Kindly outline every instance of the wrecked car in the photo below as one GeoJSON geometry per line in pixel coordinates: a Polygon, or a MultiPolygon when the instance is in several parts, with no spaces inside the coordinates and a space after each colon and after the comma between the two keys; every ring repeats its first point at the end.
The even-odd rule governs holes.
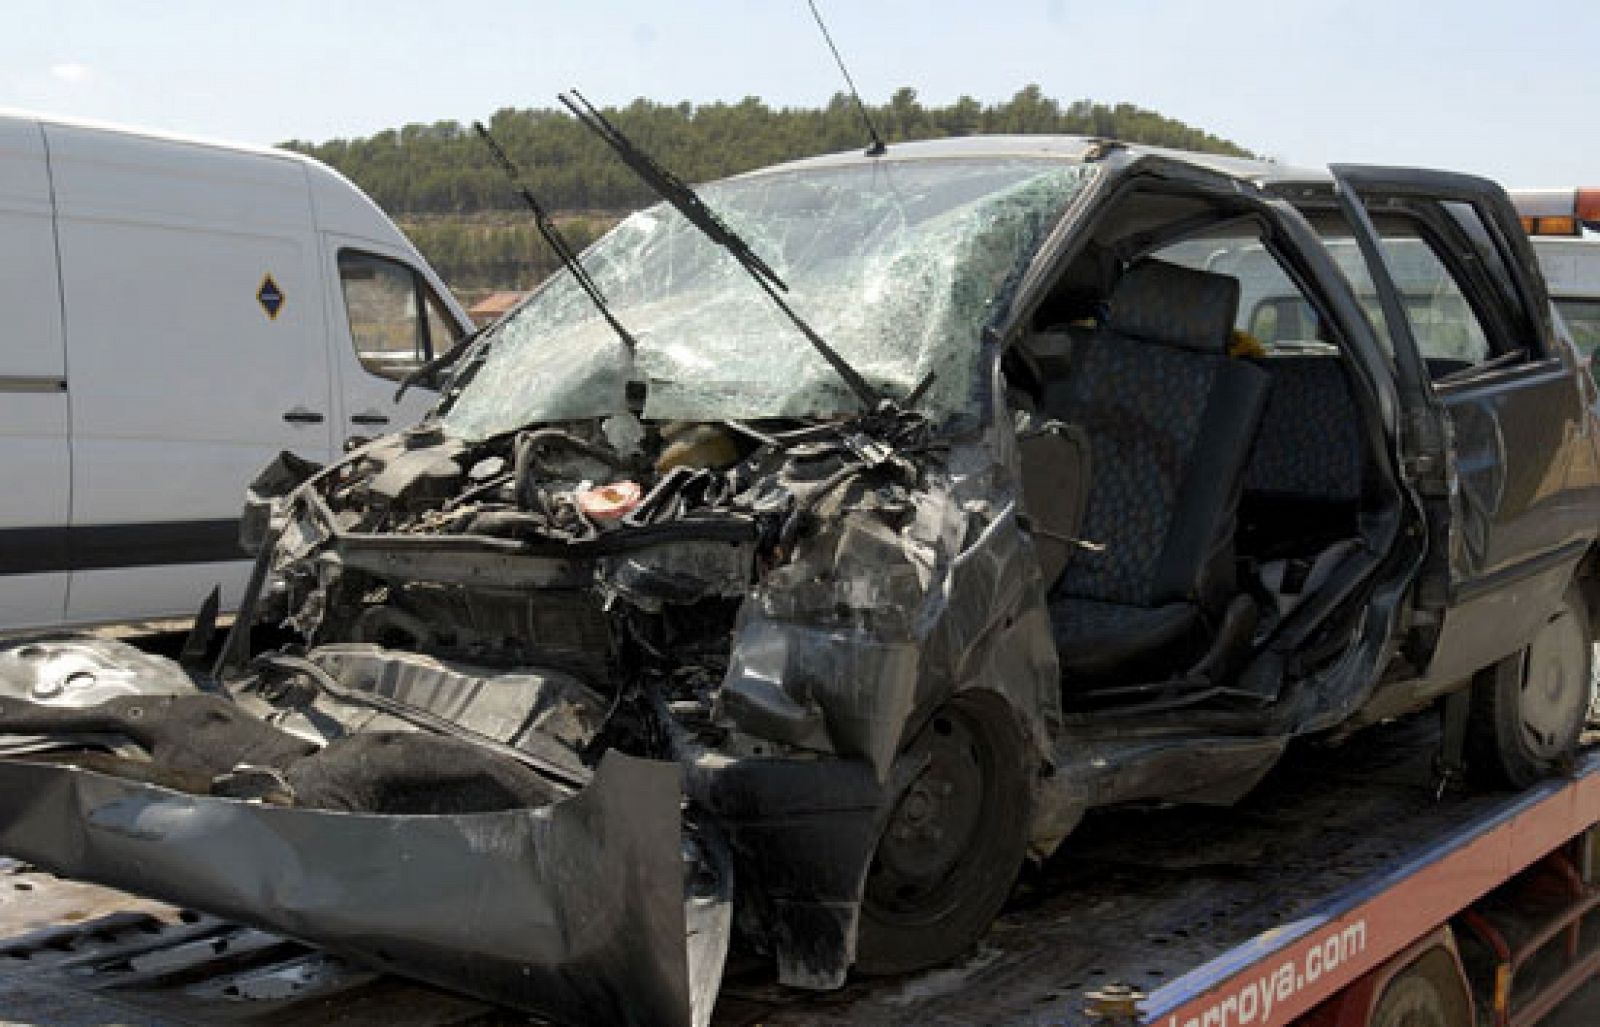
{"type": "Polygon", "coordinates": [[[1077,138],[961,138],[802,161],[687,190],[644,167],[666,201],[630,217],[457,357],[433,414],[320,470],[285,460],[263,475],[244,526],[259,554],[246,609],[213,666],[187,668],[101,640],[38,640],[0,654],[0,851],[52,870],[233,917],[559,1020],[705,1021],[730,943],[771,958],[782,983],[816,989],[947,962],[985,933],[1026,860],[1049,856],[1091,807],[1138,801],[1229,803],[1251,790],[1295,737],[1328,738],[1445,700],[1444,769],[1520,786],[1563,765],[1583,724],[1599,588],[1600,440],[1577,356],[1557,338],[1535,259],[1500,188],[1459,174],[1344,166],[1317,172],[1077,138]],[[285,625],[292,644],[252,649],[249,621],[285,625]]]}

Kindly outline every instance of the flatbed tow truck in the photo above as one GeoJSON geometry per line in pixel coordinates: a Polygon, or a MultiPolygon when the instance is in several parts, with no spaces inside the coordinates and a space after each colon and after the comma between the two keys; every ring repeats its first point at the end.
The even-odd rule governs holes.
{"type": "MultiPolygon", "coordinates": [[[[1462,224],[1449,229],[1451,265],[1479,267],[1484,253],[1508,271],[1504,283],[1452,277],[1463,303],[1497,312],[1493,344],[1429,355],[1405,330],[1408,298],[1383,270],[1383,260],[1371,263],[1380,280],[1375,292],[1385,303],[1385,323],[1399,329],[1400,345],[1385,352],[1326,248],[1285,204],[1303,188],[1307,211],[1315,217],[1335,215],[1358,226],[1359,248],[1374,252],[1391,236],[1397,243],[1415,241],[1397,228],[1390,236],[1374,227],[1358,202],[1370,198],[1383,225],[1407,225],[1418,207],[1446,228],[1474,210],[1471,223],[1509,244],[1506,197],[1489,182],[1409,169],[1341,168],[1300,178],[1261,164],[1232,169],[1101,144],[1100,141],[1055,140],[1047,179],[1049,206],[1076,195],[1089,165],[1109,167],[1128,189],[1108,196],[1074,231],[1105,228],[1128,244],[1127,252],[1148,255],[1158,240],[1176,246],[1201,228],[1233,231],[1237,224],[1267,225],[1271,241],[1294,243],[1292,268],[1323,268],[1314,292],[1329,311],[1340,342],[1354,358],[1334,370],[1362,369],[1363,396],[1403,397],[1417,445],[1405,465],[1418,487],[1387,475],[1382,507],[1357,504],[1354,529],[1339,516],[1335,532],[1356,531],[1369,542],[1363,525],[1374,520],[1388,526],[1370,552],[1391,555],[1393,568],[1412,568],[1384,578],[1385,589],[1358,603],[1323,590],[1328,606],[1299,606],[1314,613],[1298,623],[1325,626],[1332,609],[1366,611],[1375,631],[1351,634],[1346,619],[1337,634],[1298,633],[1285,651],[1320,665],[1316,638],[1359,639],[1351,666],[1363,671],[1336,678],[1348,690],[1393,685],[1383,700],[1317,718],[1306,707],[1287,721],[1266,709],[1206,711],[1228,714],[1225,733],[1209,721],[1180,725],[1143,759],[1135,752],[1128,765],[1150,770],[1158,786],[1098,796],[1085,818],[1044,866],[1026,871],[1016,889],[1008,887],[1029,837],[1029,822],[1002,801],[1032,786],[1005,787],[1009,763],[994,755],[1022,751],[1011,719],[989,713],[994,703],[1023,711],[1044,729],[1054,723],[1040,697],[1055,695],[1062,676],[1056,672],[1063,651],[1086,661],[1073,679],[1077,715],[1090,716],[1096,694],[1117,711],[1142,708],[1121,696],[1123,686],[1097,690],[1084,683],[1121,680],[1093,663],[1093,639],[1067,637],[1063,643],[1044,626],[1054,622],[1041,588],[1002,590],[1014,567],[1029,582],[1058,579],[1059,569],[1040,579],[1031,545],[1013,514],[998,515],[980,533],[960,527],[976,509],[951,483],[962,484],[967,463],[910,473],[911,487],[888,479],[848,511],[878,518],[860,540],[846,545],[843,534],[818,551],[816,564],[798,562],[785,546],[760,551],[788,561],[761,581],[776,613],[754,637],[728,651],[753,660],[737,673],[704,658],[710,639],[718,646],[728,629],[730,599],[746,600],[757,544],[747,538],[766,508],[767,491],[739,484],[751,473],[797,502],[785,482],[813,482],[821,475],[812,465],[814,442],[852,476],[888,466],[897,445],[926,457],[931,468],[936,450],[911,430],[924,422],[881,396],[843,359],[828,361],[875,415],[793,429],[781,442],[759,434],[725,439],[733,456],[707,457],[686,475],[663,465],[666,448],[650,452],[649,470],[671,495],[670,517],[621,529],[614,536],[573,534],[564,513],[598,502],[605,511],[619,496],[642,502],[640,483],[626,478],[595,488],[582,464],[595,451],[623,460],[614,443],[611,450],[559,428],[577,457],[547,474],[539,449],[552,439],[554,414],[523,417],[468,444],[440,428],[421,426],[361,452],[303,489],[276,522],[263,506],[264,527],[255,536],[267,556],[258,564],[258,586],[280,546],[295,576],[291,608],[315,626],[332,604],[337,625],[321,629],[296,629],[321,657],[374,660],[383,673],[450,656],[462,645],[500,655],[496,666],[544,668],[537,660],[539,632],[500,636],[470,617],[448,621],[454,601],[437,600],[439,594],[489,603],[509,620],[493,623],[525,624],[582,600],[597,618],[626,593],[626,656],[639,659],[648,676],[611,661],[596,678],[604,678],[616,696],[638,701],[646,742],[655,728],[669,731],[666,745],[626,745],[600,729],[578,733],[586,745],[599,738],[622,759],[656,763],[654,782],[668,781],[663,755],[718,784],[690,800],[724,826],[753,824],[746,893],[770,904],[770,917],[755,900],[746,901],[757,928],[741,936],[785,943],[794,959],[747,960],[737,955],[720,978],[710,1021],[721,1024],[849,1023],[1062,1023],[1155,1027],[1250,1027],[1301,1023],[1310,1027],[1498,1027],[1546,1022],[1559,1005],[1600,973],[1600,750],[1567,744],[1582,723],[1583,678],[1569,672],[1590,662],[1584,658],[1593,604],[1578,588],[1592,587],[1593,563],[1578,564],[1594,545],[1594,510],[1584,499],[1594,482],[1591,381],[1544,328],[1543,301],[1530,256],[1521,246],[1483,250],[1462,224]],[[813,768],[844,766],[854,774],[876,759],[890,770],[902,758],[898,732],[914,726],[903,713],[861,713],[868,681],[885,704],[898,695],[909,710],[922,680],[952,685],[925,736],[954,739],[903,750],[921,763],[930,788],[907,792],[891,806],[874,778],[870,796],[826,809],[828,830],[806,834],[807,846],[788,845],[787,829],[812,812],[806,801],[824,790],[834,778],[805,776],[813,768]],[[880,884],[863,900],[862,888],[828,890],[815,869],[840,870],[839,854],[865,809],[900,818],[908,832],[873,837],[907,838],[926,827],[933,783],[963,798],[966,826],[946,853],[936,847],[938,881],[962,886],[920,889],[915,860],[905,860],[894,843],[878,846],[880,884]],[[1530,781],[1554,765],[1559,773],[1520,792],[1485,792],[1461,788],[1461,746],[1471,693],[1454,687],[1468,676],[1495,666],[1489,709],[1514,713],[1495,717],[1498,753],[1529,772],[1508,779],[1530,781]],[[496,532],[510,522],[561,556],[530,555],[519,537],[469,534],[464,552],[485,559],[459,566],[459,533],[442,531],[443,504],[478,495],[482,485],[462,486],[472,468],[488,466],[496,490],[510,489],[506,502],[475,499],[469,517],[496,532]],[[1236,806],[1145,808],[1125,804],[1157,794],[1169,798],[1222,797],[1219,784],[1241,779],[1235,759],[1261,740],[1290,753],[1266,780],[1236,806]],[[773,962],[792,984],[833,987],[852,963],[867,966],[854,947],[862,933],[846,918],[868,909],[893,937],[876,953],[935,968],[897,977],[858,976],[838,990],[818,992],[780,986],[773,962]],[[807,698],[839,695],[840,742],[793,694],[773,697],[766,683],[785,680],[783,669],[842,646],[862,654],[860,666],[829,655],[827,676],[793,678],[806,683],[807,698]],[[930,597],[928,623],[939,631],[925,636],[910,632],[917,653],[934,653],[941,674],[924,677],[916,661],[889,657],[909,650],[901,634],[842,633],[834,617],[872,614],[863,624],[901,633],[906,603],[899,591],[930,597]],[[1439,628],[1425,632],[1424,654],[1439,653],[1424,672],[1408,658],[1392,680],[1382,659],[1403,640],[1391,631],[1394,597],[1405,594],[1419,623],[1439,628]],[[1338,727],[1379,720],[1449,693],[1445,713],[1388,720],[1329,746],[1310,734],[1342,730],[1338,727]],[[1562,708],[1561,731],[1522,716],[1542,695],[1580,699],[1562,708]],[[930,510],[911,549],[901,550],[886,518],[930,510]],[[722,476],[716,489],[696,491],[695,506],[678,483],[705,472],[722,476]],[[726,560],[706,560],[700,543],[735,541],[745,548],[726,560]],[[915,569],[921,565],[954,569],[937,588],[925,589],[915,569]],[[778,766],[772,788],[738,775],[756,767],[778,766]],[[349,561],[349,579],[322,573],[324,555],[349,561]],[[662,612],[705,614],[683,634],[662,612]],[[798,618],[795,638],[812,640],[770,647],[762,639],[789,638],[784,617],[798,618]],[[1010,895],[1009,907],[990,928],[988,899],[1010,895]],[[1007,860],[989,859],[989,838],[1011,839],[1007,860]],[[1431,381],[1448,393],[1456,413],[1428,400],[1431,381]],[[1509,553],[1506,565],[1483,563],[1489,541],[1509,553]],[[418,513],[396,522],[401,500],[415,492],[418,513]],[[1017,680],[1035,681],[1019,705],[1008,697],[1017,680]],[[415,585],[423,614],[409,612],[400,600],[415,585]],[[1431,539],[1433,551],[1397,546],[1396,538],[1431,539]],[[686,640],[681,659],[657,645],[663,638],[686,640]],[[563,490],[525,504],[525,486],[563,490]],[[973,667],[985,687],[952,688],[973,667]],[[780,859],[793,848],[816,858],[809,865],[780,859]],[[1412,533],[1406,537],[1395,514],[1404,499],[1412,533]],[[1162,232],[1143,229],[1146,209],[1158,213],[1162,232]],[[819,593],[807,586],[825,580],[849,589],[819,593]],[[509,546],[531,562],[502,566],[509,546]],[[1508,657],[1525,645],[1531,655],[1521,669],[1508,657]],[[448,482],[453,500],[429,492],[435,481],[448,482]],[[776,670],[753,653],[786,654],[776,670]],[[1429,496],[1434,520],[1411,517],[1429,496]],[[923,959],[921,953],[949,941],[949,952],[923,959]],[[769,760],[764,740],[788,747],[769,760]],[[959,549],[945,543],[972,535],[978,541],[959,549]],[[523,605],[523,591],[540,593],[537,606],[523,605]],[[1455,416],[1474,431],[1448,432],[1455,416]],[[1564,539],[1556,548],[1540,548],[1539,539],[1564,539]],[[445,619],[437,632],[422,615],[445,619]],[[1275,181],[1280,192],[1250,192],[1275,181]],[[1452,520],[1458,507],[1477,518],[1452,520]],[[831,762],[812,761],[811,754],[829,753],[831,762]],[[1323,200],[1344,197],[1337,212],[1323,200]],[[874,725],[889,725],[896,734],[882,734],[874,725]],[[939,923],[944,933],[916,926],[939,923]]],[[[224,670],[244,670],[220,659],[213,680],[270,688],[282,707],[256,696],[272,713],[221,718],[225,726],[250,723],[253,740],[267,732],[265,715],[331,719],[337,730],[271,753],[279,762],[238,761],[239,746],[222,740],[200,750],[199,770],[205,772],[204,786],[160,793],[161,785],[116,778],[111,801],[73,809],[70,788],[30,787],[33,783],[106,779],[69,761],[61,768],[30,764],[8,778],[10,806],[32,816],[14,836],[39,862],[118,883],[145,880],[150,892],[228,910],[385,965],[403,965],[425,977],[437,966],[436,953],[463,957],[437,978],[474,987],[472,978],[494,976],[479,992],[524,998],[525,1007],[560,992],[565,1001],[549,1003],[571,1021],[612,1013],[646,1021],[662,1014],[657,991],[633,963],[583,959],[584,933],[567,927],[596,925],[623,950],[650,928],[648,919],[593,914],[590,897],[610,897],[608,885],[630,883],[621,871],[587,882],[588,890],[562,892],[567,880],[560,875],[539,878],[543,868],[603,866],[589,861],[597,847],[566,842],[533,849],[545,865],[502,859],[500,877],[474,874],[469,864],[390,861],[388,866],[420,870],[415,876],[395,874],[404,886],[375,889],[383,901],[364,906],[349,901],[351,884],[388,883],[361,859],[379,830],[400,830],[437,814],[390,811],[383,802],[348,805],[300,801],[286,781],[280,790],[268,770],[309,764],[308,783],[319,788],[344,756],[387,734],[348,726],[327,711],[349,709],[351,696],[377,698],[379,672],[350,685],[296,651],[268,650],[257,654],[261,669],[224,681],[224,670]],[[250,803],[282,800],[286,795],[298,805],[284,814],[322,824],[335,810],[391,819],[360,822],[361,832],[327,832],[286,850],[296,858],[285,865],[270,845],[255,845],[261,833],[164,833],[124,814],[165,808],[171,800],[214,811],[231,827],[258,819],[250,803]],[[536,879],[535,895],[562,909],[563,917],[546,917],[539,937],[548,958],[540,962],[517,952],[517,943],[535,931],[534,904],[494,892],[500,883],[536,879]],[[91,832],[55,831],[58,826],[110,826],[119,843],[98,848],[80,841],[91,832]],[[603,987],[574,968],[623,966],[603,987]],[[396,937],[402,943],[421,938],[408,963],[394,957],[396,937]],[[438,882],[449,875],[477,886],[448,893],[438,882]],[[469,896],[437,915],[448,894],[469,896]],[[568,904],[557,900],[578,893],[586,901],[568,904]],[[476,932],[484,918],[498,930],[476,932]],[[293,690],[297,681],[310,682],[303,693],[293,690]]],[[[243,924],[50,877],[29,865],[0,864],[0,1019],[59,1024],[342,1023],[380,1025],[527,1022],[525,1017],[371,968],[349,957],[243,924]]],[[[1239,296],[1221,274],[1151,259],[1090,291],[1115,309],[1163,314],[1126,320],[1120,339],[1150,336],[1151,345],[1186,351],[1196,339],[1217,371],[1235,367],[1223,353],[1239,296]],[[1216,301],[1183,305],[1182,330],[1168,330],[1170,283],[1183,283],[1216,301]],[[1119,289],[1133,298],[1116,308],[1119,289]]],[[[1209,655],[1175,678],[1158,676],[1131,689],[1154,688],[1159,701],[1207,702],[1226,691],[1234,700],[1248,693],[1212,686],[1229,656],[1252,637],[1248,619],[1207,643],[1209,655]]],[[[705,873],[706,893],[684,889],[716,909],[714,888],[727,880],[684,827],[664,817],[650,880],[675,904],[679,854],[705,873]]],[[[164,679],[151,672],[135,694],[170,697],[170,715],[151,716],[145,725],[162,739],[183,738],[183,714],[206,710],[206,696],[191,694],[180,668],[164,679]]],[[[19,720],[48,738],[73,738],[80,712],[97,704],[77,701],[19,705],[19,720]]],[[[607,807],[600,798],[628,794],[620,785],[594,789],[602,825],[633,825],[641,812],[666,811],[669,790],[607,807]]],[[[1038,272],[1042,296],[1018,326],[1023,335],[1049,335],[1051,321],[1032,317],[1061,285],[1062,316],[1070,328],[1074,290],[1060,267],[1038,272]]],[[[1191,542],[1230,520],[1201,510],[1193,531],[1167,533],[1183,539],[1184,573],[1171,578],[1203,581],[1212,549],[1191,542]]],[[[389,732],[454,771],[464,751],[438,732],[438,715],[424,721],[425,731],[389,732]]],[[[1279,658],[1254,660],[1271,689],[1292,687],[1303,699],[1328,681],[1285,669],[1279,658]]],[[[1056,736],[1057,762],[1092,778],[1110,764],[1093,746],[1075,747],[1069,735],[1056,736]]],[[[584,622],[546,635],[571,642],[571,653],[594,656],[589,634],[609,639],[617,624],[584,622]]],[[[1054,385],[1069,385],[1071,375],[1051,377],[1038,355],[1049,355],[1043,340],[1028,355],[1040,398],[1054,385]]],[[[482,738],[466,751],[490,769],[505,770],[496,760],[513,736],[482,738]]],[[[1355,464],[1390,470],[1391,447],[1362,444],[1355,464]]],[[[526,821],[555,806],[542,787],[535,801],[518,796],[512,810],[526,821]]],[[[1399,437],[1388,421],[1363,407],[1369,441],[1399,437]]],[[[991,511],[1018,510],[1018,495],[981,486],[991,511]]],[[[127,724],[145,717],[145,705],[116,706],[114,727],[132,738],[127,724]]],[[[994,481],[1026,477],[974,448],[970,466],[1005,469],[994,481]]],[[[936,144],[991,147],[1002,164],[1020,143],[965,140],[936,144]]],[[[381,792],[400,777],[389,766],[356,777],[381,792]]],[[[846,161],[867,181],[886,181],[866,157],[817,158],[846,161]]],[[[1073,255],[1090,281],[1101,264],[1084,243],[1073,255]]],[[[1105,549],[1073,528],[1040,536],[1105,549]]],[[[1166,645],[1132,646],[1116,656],[1155,658],[1166,645]]],[[[800,525],[792,515],[756,540],[788,539],[788,525],[800,525]]],[[[909,379],[908,396],[920,400],[936,376],[909,379]]],[[[696,405],[696,415],[720,437],[717,410],[696,405]]],[[[870,846],[860,846],[851,868],[872,873],[870,846]]],[[[1035,399],[1026,394],[1000,412],[1025,415],[1035,399]]],[[[1300,526],[1300,519],[1269,515],[1251,524],[1300,526]]],[[[544,684],[515,693],[527,703],[542,702],[544,684]]],[[[451,740],[461,742],[466,725],[443,717],[451,740]]],[[[1351,579],[1376,574],[1380,565],[1354,564],[1351,579]]],[[[1274,608],[1306,587],[1304,582],[1275,595],[1274,608]]],[[[1289,336],[1292,341],[1328,347],[1321,335],[1289,336]]],[[[161,775],[187,766],[178,762],[152,761],[161,775]]],[[[1080,811],[1070,795],[1047,810],[1080,811]]],[[[1247,249],[1263,242],[1254,229],[1238,240],[1247,249]]],[[[1241,592],[1229,608],[1252,609],[1252,599],[1241,592]]],[[[1593,1005],[1570,1024],[1597,1023],[1593,1005]]],[[[524,380],[511,375],[486,374],[478,382],[524,380]]],[[[804,498],[833,488],[834,472],[804,498]]],[[[943,260],[939,235],[923,247],[943,260]]],[[[1113,419],[1119,431],[1138,425],[1139,418],[1113,419]]],[[[922,143],[925,159],[937,162],[942,151],[922,143]]],[[[1219,540],[1221,554],[1232,551],[1231,529],[1219,540]]],[[[716,935],[689,927],[690,943],[716,935]]],[[[1039,765],[1040,781],[1057,774],[1056,766],[1039,765]]],[[[1091,589],[1070,602],[1100,603],[1091,589]]],[[[1241,475],[1246,452],[1230,445],[1241,475]]],[[[1254,426],[1241,426],[1233,440],[1250,439],[1254,426]]],[[[1065,263],[1070,231],[1055,248],[1065,263]]],[[[230,659],[249,647],[223,643],[230,659]]],[[[484,410],[500,410],[499,396],[484,400],[484,410]]],[[[1199,607],[1179,609],[1183,617],[1201,618],[1199,607]]],[[[634,704],[617,730],[629,731],[634,704]]],[[[277,734],[265,735],[273,745],[291,745],[277,734]]],[[[387,715],[403,703],[376,703],[387,715]]],[[[654,935],[676,946],[685,936],[654,935]]],[[[1148,389],[1149,403],[1159,403],[1161,391],[1148,389]]],[[[1209,473],[1196,462],[1187,477],[1209,473]]],[[[1118,738],[1119,728],[1089,739],[1118,738]]],[[[669,967],[670,951],[651,967],[669,967]]],[[[1042,224],[1033,213],[1017,223],[1042,224]]],[[[543,769],[563,767],[541,756],[543,769]]],[[[680,197],[672,206],[696,210],[680,197]]],[[[526,723],[533,707],[511,722],[526,723]]],[[[626,145],[629,165],[641,163],[626,145]]]]}
{"type": "MultiPolygon", "coordinates": [[[[1426,714],[1369,730],[1338,747],[1296,751],[1247,801],[1231,809],[1189,807],[1095,813],[1061,854],[1026,878],[996,928],[964,961],[908,977],[865,979],[825,996],[780,988],[763,965],[730,966],[713,1021],[720,1024],[931,1023],[1149,1024],[1164,1027],[1537,1024],[1600,969],[1600,750],[1586,747],[1568,775],[1518,793],[1485,794],[1441,784],[1434,763],[1439,719],[1426,714]]],[[[48,875],[8,860],[0,871],[0,1014],[6,1022],[61,1024],[335,1023],[400,1025],[527,1022],[524,1016],[383,973],[262,931],[48,875]]]]}

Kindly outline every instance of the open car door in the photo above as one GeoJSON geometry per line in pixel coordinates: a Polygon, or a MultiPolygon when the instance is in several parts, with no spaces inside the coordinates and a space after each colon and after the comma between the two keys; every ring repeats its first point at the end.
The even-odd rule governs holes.
{"type": "Polygon", "coordinates": [[[1452,173],[1366,166],[1334,165],[1340,201],[1369,269],[1381,319],[1392,342],[1404,411],[1404,475],[1425,509],[1429,551],[1414,596],[1420,622],[1413,650],[1426,677],[1444,687],[1522,648],[1558,606],[1593,533],[1567,479],[1574,445],[1588,444],[1582,397],[1568,354],[1555,342],[1545,290],[1532,252],[1504,192],[1489,180],[1452,173]]]}

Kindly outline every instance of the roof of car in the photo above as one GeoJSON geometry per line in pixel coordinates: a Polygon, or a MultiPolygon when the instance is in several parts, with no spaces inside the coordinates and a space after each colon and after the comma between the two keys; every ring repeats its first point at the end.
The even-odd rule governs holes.
{"type": "Polygon", "coordinates": [[[1326,182],[1330,176],[1325,169],[1298,168],[1267,161],[1112,141],[1094,137],[1062,135],[975,135],[892,144],[882,156],[871,156],[861,149],[811,157],[752,172],[756,174],[777,170],[872,164],[884,162],[956,158],[1044,157],[1079,162],[1104,154],[1109,146],[1133,155],[1149,154],[1182,161],[1254,182],[1326,182]]]}

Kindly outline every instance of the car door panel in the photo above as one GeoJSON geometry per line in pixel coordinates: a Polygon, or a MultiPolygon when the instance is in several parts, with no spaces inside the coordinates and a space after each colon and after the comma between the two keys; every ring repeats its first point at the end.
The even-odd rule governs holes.
{"type": "Polygon", "coordinates": [[[1500,574],[1579,539],[1583,530],[1564,510],[1575,502],[1568,490],[1571,465],[1579,453],[1570,444],[1585,428],[1581,398],[1569,370],[1555,360],[1528,365],[1486,381],[1463,383],[1438,390],[1452,421],[1462,502],[1460,541],[1452,555],[1457,588],[1469,588],[1475,579],[1500,574]]]}
{"type": "MultiPolygon", "coordinates": [[[[1572,516],[1581,507],[1572,489],[1571,469],[1586,430],[1582,396],[1573,370],[1553,351],[1545,300],[1536,278],[1525,273],[1533,258],[1518,248],[1504,221],[1508,206],[1494,185],[1464,176],[1338,167],[1334,170],[1370,210],[1388,200],[1469,205],[1480,219],[1483,242],[1475,242],[1465,233],[1421,231],[1493,347],[1480,367],[1466,366],[1411,397],[1413,419],[1434,420],[1438,450],[1412,456],[1445,469],[1449,487],[1447,523],[1430,525],[1435,556],[1423,573],[1440,576],[1430,593],[1445,597],[1426,677],[1443,682],[1465,676],[1521,648],[1556,607],[1596,528],[1572,516]]],[[[1396,348],[1409,347],[1412,360],[1424,358],[1408,312],[1403,330],[1394,333],[1396,348]]],[[[1423,580],[1418,595],[1431,591],[1423,580]]]]}
{"type": "Polygon", "coordinates": [[[1557,363],[1543,361],[1477,381],[1462,382],[1440,391],[1453,435],[1458,499],[1449,543],[1450,602],[1428,676],[1443,680],[1462,677],[1519,649],[1554,610],[1595,532],[1594,526],[1575,523],[1569,511],[1576,507],[1567,476],[1583,414],[1573,376],[1557,363]]]}

